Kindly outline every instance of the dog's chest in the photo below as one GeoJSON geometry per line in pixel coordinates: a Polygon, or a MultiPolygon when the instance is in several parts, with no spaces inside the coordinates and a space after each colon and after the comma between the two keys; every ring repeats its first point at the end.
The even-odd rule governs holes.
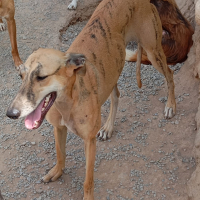
{"type": "Polygon", "coordinates": [[[76,130],[73,125],[73,122],[72,122],[68,120],[68,122],[65,121],[63,117],[62,116],[60,123],[61,126],[66,126],[69,130],[69,131],[74,133],[77,134],[76,131],[76,130]]]}
{"type": "Polygon", "coordinates": [[[8,15],[9,11],[7,8],[4,8],[0,7],[0,18],[5,17],[3,18],[8,18],[9,17],[9,13],[8,15]]]}

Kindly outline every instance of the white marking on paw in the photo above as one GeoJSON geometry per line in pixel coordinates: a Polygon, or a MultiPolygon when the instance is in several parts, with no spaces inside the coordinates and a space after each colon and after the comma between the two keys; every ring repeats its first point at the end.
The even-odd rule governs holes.
{"type": "Polygon", "coordinates": [[[107,135],[105,131],[104,130],[100,130],[100,132],[98,133],[100,133],[98,138],[101,140],[105,141],[107,139],[107,135]]]}
{"type": "Polygon", "coordinates": [[[5,31],[5,27],[4,23],[0,23],[0,31],[5,31]]]}
{"type": "Polygon", "coordinates": [[[77,8],[77,4],[78,0],[72,0],[72,2],[68,5],[68,9],[73,10],[75,10],[77,8]]]}
{"type": "Polygon", "coordinates": [[[106,129],[105,127],[107,125],[104,125],[104,127],[102,127],[99,131],[97,135],[97,138],[100,140],[104,141],[110,138],[111,138],[111,136],[113,128],[109,129],[108,126],[106,129]]]}
{"type": "Polygon", "coordinates": [[[166,106],[164,112],[165,119],[170,119],[174,116],[173,109],[171,108],[166,106]]]}

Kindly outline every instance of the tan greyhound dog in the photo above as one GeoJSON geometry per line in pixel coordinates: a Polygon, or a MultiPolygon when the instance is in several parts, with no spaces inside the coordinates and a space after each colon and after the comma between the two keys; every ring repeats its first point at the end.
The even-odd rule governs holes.
{"type": "Polygon", "coordinates": [[[156,9],[154,5],[150,4],[149,0],[105,0],[100,3],[87,24],[70,47],[66,53],[51,49],[39,49],[29,56],[21,73],[23,80],[22,86],[7,111],[7,116],[14,119],[22,117],[26,117],[25,124],[28,129],[35,129],[40,126],[45,116],[48,121],[54,126],[54,131],[57,155],[57,164],[51,169],[47,175],[43,177],[44,182],[54,181],[61,175],[64,168],[66,156],[65,151],[67,128],[81,137],[84,141],[85,145],[86,167],[86,176],[84,186],[84,200],[94,200],[94,188],[93,175],[96,150],[96,136],[99,130],[99,132],[99,138],[104,139],[111,137],[118,103],[119,92],[117,88],[117,81],[124,66],[125,62],[125,49],[128,42],[132,40],[137,40],[142,48],[146,51],[149,59],[156,69],[160,72],[165,75],[168,86],[168,100],[165,109],[165,117],[170,118],[174,115],[176,106],[174,92],[173,72],[168,68],[161,44],[162,32],[161,22],[156,9]],[[111,93],[111,109],[107,122],[100,131],[101,121],[101,106],[106,100],[111,93]]]}
{"type": "Polygon", "coordinates": [[[16,25],[14,17],[15,13],[15,11],[14,0],[0,0],[0,31],[4,31],[5,30],[5,26],[2,20],[3,16],[7,21],[7,23],[10,40],[12,49],[12,54],[14,62],[15,65],[18,70],[20,66],[21,65],[23,64],[19,56],[17,45],[16,34],[16,25]]]}

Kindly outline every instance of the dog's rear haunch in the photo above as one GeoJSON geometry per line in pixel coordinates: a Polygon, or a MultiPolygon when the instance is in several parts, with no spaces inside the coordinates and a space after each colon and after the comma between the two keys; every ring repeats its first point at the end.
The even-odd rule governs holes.
{"type": "Polygon", "coordinates": [[[20,70],[23,80],[22,85],[17,95],[8,109],[7,115],[12,118],[26,117],[25,122],[26,127],[30,129],[34,129],[39,127],[45,117],[54,127],[57,156],[57,163],[47,175],[43,177],[44,182],[54,181],[60,176],[65,165],[65,149],[67,130],[68,129],[81,137],[84,141],[85,145],[86,167],[86,176],[84,186],[84,200],[94,200],[94,188],[93,175],[96,147],[96,135],[103,140],[111,137],[118,103],[119,92],[117,88],[117,82],[125,63],[125,49],[128,42],[132,40],[138,41],[141,48],[144,48],[150,61],[158,71],[165,75],[168,86],[168,99],[165,109],[164,114],[166,118],[171,118],[175,113],[176,106],[174,92],[173,72],[168,68],[161,44],[162,34],[162,28],[159,16],[155,7],[147,0],[104,0],[99,5],[85,27],[70,47],[66,53],[51,49],[40,49],[29,56],[25,64],[25,68],[20,70]],[[111,94],[111,111],[105,125],[100,130],[101,122],[101,106],[105,101],[111,94]]]}
{"type": "MultiPolygon", "coordinates": [[[[169,65],[174,65],[178,63],[184,62],[187,58],[187,55],[192,45],[193,45],[192,36],[194,33],[193,27],[191,25],[184,17],[181,13],[175,1],[173,0],[150,0],[151,3],[155,5],[159,13],[159,14],[161,21],[163,30],[162,35],[162,46],[169,65]]],[[[133,52],[128,50],[127,53],[126,60],[129,61],[136,62],[137,60],[137,51],[133,52]]],[[[141,62],[144,64],[151,64],[150,60],[149,60],[145,51],[144,50],[142,54],[142,58],[141,62]]]]}

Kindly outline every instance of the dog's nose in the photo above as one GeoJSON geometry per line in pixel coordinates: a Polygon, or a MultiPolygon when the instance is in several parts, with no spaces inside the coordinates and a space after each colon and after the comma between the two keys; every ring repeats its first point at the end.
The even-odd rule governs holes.
{"type": "Polygon", "coordinates": [[[20,111],[14,108],[12,109],[8,109],[6,114],[9,118],[14,119],[18,119],[21,113],[20,112],[20,111]]]}

